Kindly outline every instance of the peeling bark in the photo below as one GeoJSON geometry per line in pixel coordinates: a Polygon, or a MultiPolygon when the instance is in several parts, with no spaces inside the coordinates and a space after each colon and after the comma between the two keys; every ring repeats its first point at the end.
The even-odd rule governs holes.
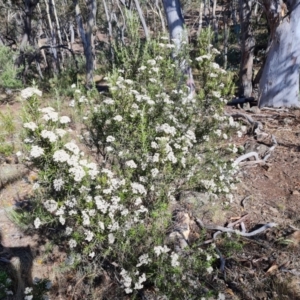
{"type": "Polygon", "coordinates": [[[270,1],[265,1],[269,5],[265,8],[270,9],[268,18],[269,22],[274,22],[270,24],[271,32],[271,42],[268,54],[260,82],[259,107],[300,107],[299,96],[299,78],[300,56],[300,0],[286,1],[288,5],[288,13],[284,15],[284,11],[283,1],[272,1],[270,6],[270,1]]]}

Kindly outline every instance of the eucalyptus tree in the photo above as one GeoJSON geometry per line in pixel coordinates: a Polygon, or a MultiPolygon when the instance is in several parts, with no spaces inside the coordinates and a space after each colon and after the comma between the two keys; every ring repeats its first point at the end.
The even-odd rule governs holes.
{"type": "Polygon", "coordinates": [[[299,78],[300,56],[300,0],[263,0],[262,2],[266,12],[270,28],[270,44],[267,57],[260,81],[259,107],[269,106],[274,107],[300,107],[299,96],[299,78]]]}
{"type": "Polygon", "coordinates": [[[181,53],[184,47],[188,42],[188,35],[187,31],[184,26],[184,19],[182,14],[181,5],[179,0],[163,0],[163,3],[168,25],[169,30],[170,38],[175,44],[174,58],[179,63],[182,71],[187,77],[187,85],[189,89],[190,95],[193,95],[195,91],[195,86],[194,82],[191,68],[188,63],[186,59],[178,59],[179,54],[181,53]]]}

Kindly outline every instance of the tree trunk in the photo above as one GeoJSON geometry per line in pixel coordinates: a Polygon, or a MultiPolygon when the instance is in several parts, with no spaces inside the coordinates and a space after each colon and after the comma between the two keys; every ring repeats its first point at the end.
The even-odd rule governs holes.
{"type": "Polygon", "coordinates": [[[240,0],[240,11],[241,33],[241,52],[242,54],[240,68],[240,72],[239,79],[240,77],[239,96],[242,97],[251,97],[252,93],[252,75],[253,65],[254,51],[255,41],[252,29],[251,22],[251,16],[253,0],[240,0]]]}
{"type": "MultiPolygon", "coordinates": [[[[295,0],[285,1],[288,5],[288,13],[284,15],[285,8],[282,1],[277,0],[276,5],[274,10],[274,0],[270,5],[264,7],[269,8],[268,16],[268,20],[274,22],[270,24],[271,32],[271,43],[266,61],[260,82],[259,107],[282,107],[299,107],[299,77],[300,55],[300,0],[295,0]]],[[[268,4],[270,4],[270,1],[264,1],[268,4]]]]}
{"type": "Polygon", "coordinates": [[[75,6],[76,18],[78,29],[80,34],[84,49],[84,53],[86,60],[86,84],[88,88],[91,88],[93,84],[93,74],[95,66],[94,61],[95,56],[94,49],[93,34],[93,30],[95,25],[97,8],[97,4],[96,0],[86,0],[86,3],[88,11],[88,19],[86,25],[86,29],[84,29],[83,21],[79,5],[77,0],[74,1],[75,6]]]}
{"type": "Polygon", "coordinates": [[[147,25],[144,17],[143,12],[140,6],[139,0],[134,0],[137,11],[141,22],[143,27],[146,39],[149,40],[150,37],[147,25]]]}
{"type": "MultiPolygon", "coordinates": [[[[181,6],[179,0],[163,0],[163,3],[166,15],[171,40],[175,43],[174,59],[176,60],[176,58],[182,49],[183,42],[186,43],[188,42],[188,38],[186,30],[184,30],[184,19],[181,12],[181,6]]],[[[181,70],[182,70],[183,74],[187,76],[187,86],[189,87],[189,91],[190,95],[193,95],[195,91],[195,86],[193,78],[192,71],[186,60],[182,60],[184,61],[179,62],[181,70]]]]}
{"type": "Polygon", "coordinates": [[[21,42],[20,49],[23,52],[28,42],[30,42],[31,38],[31,22],[32,14],[35,8],[39,2],[39,0],[25,0],[24,3],[24,13],[25,11],[24,20],[24,30],[23,37],[21,42]]]}

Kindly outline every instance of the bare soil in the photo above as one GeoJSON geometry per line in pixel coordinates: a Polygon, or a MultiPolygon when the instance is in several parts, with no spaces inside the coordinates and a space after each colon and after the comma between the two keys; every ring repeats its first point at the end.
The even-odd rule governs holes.
{"type": "MultiPolygon", "coordinates": [[[[274,222],[278,225],[252,238],[238,238],[234,236],[229,237],[224,234],[216,243],[225,261],[225,271],[211,279],[212,284],[222,286],[227,299],[300,299],[300,261],[299,257],[300,231],[300,110],[272,110],[252,112],[230,107],[226,107],[228,113],[242,112],[252,116],[256,120],[260,121],[264,127],[264,132],[274,135],[278,144],[265,165],[256,164],[241,167],[238,176],[237,190],[233,191],[234,195],[234,200],[226,206],[220,206],[219,211],[203,211],[200,216],[205,223],[215,224],[223,226],[246,215],[245,220],[246,231],[251,231],[268,222],[274,222]],[[231,240],[241,245],[243,249],[228,251],[228,244],[231,240]]],[[[78,299],[80,295],[80,286],[82,278],[75,279],[67,276],[61,276],[58,268],[60,263],[65,260],[66,256],[57,245],[52,245],[43,237],[25,233],[22,229],[17,227],[9,217],[8,211],[20,205],[25,206],[30,199],[35,178],[34,171],[18,176],[0,188],[0,228],[2,236],[1,243],[8,252],[14,253],[14,248],[23,249],[25,253],[32,252],[32,264],[30,272],[32,277],[48,278],[52,281],[54,286],[51,292],[51,299],[78,299]]],[[[262,145],[271,146],[268,141],[257,140],[250,127],[248,133],[240,138],[233,136],[229,142],[249,147],[253,150],[262,145]]],[[[2,159],[0,165],[0,171],[9,164],[17,164],[15,157],[2,159]]],[[[212,232],[207,231],[207,237],[211,238],[212,232]]],[[[14,106],[19,110],[19,104],[15,102],[14,106]]],[[[0,111],[6,108],[0,106],[0,111]]]]}

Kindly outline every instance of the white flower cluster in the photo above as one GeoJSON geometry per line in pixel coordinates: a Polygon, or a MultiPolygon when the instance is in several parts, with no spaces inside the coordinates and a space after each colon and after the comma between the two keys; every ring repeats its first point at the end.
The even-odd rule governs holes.
{"type": "Polygon", "coordinates": [[[159,257],[161,254],[164,254],[170,251],[172,249],[168,248],[165,244],[162,248],[162,246],[155,246],[154,249],[155,254],[159,257]]]}
{"type": "Polygon", "coordinates": [[[41,137],[44,139],[48,139],[51,143],[55,143],[53,142],[57,141],[57,137],[54,132],[46,130],[42,130],[41,135],[41,137]]]}
{"type": "Polygon", "coordinates": [[[33,96],[33,95],[37,95],[41,97],[42,97],[42,91],[41,91],[36,88],[32,87],[28,87],[24,89],[21,92],[21,97],[26,100],[27,99],[33,96]]]}
{"type": "Polygon", "coordinates": [[[43,113],[44,113],[44,116],[42,118],[43,120],[48,121],[57,122],[59,117],[58,118],[58,113],[51,107],[47,107],[39,110],[43,113]]]}
{"type": "Polygon", "coordinates": [[[24,122],[23,127],[29,129],[33,131],[34,131],[39,127],[35,124],[37,123],[31,122],[27,122],[29,123],[25,123],[24,122]]]}

